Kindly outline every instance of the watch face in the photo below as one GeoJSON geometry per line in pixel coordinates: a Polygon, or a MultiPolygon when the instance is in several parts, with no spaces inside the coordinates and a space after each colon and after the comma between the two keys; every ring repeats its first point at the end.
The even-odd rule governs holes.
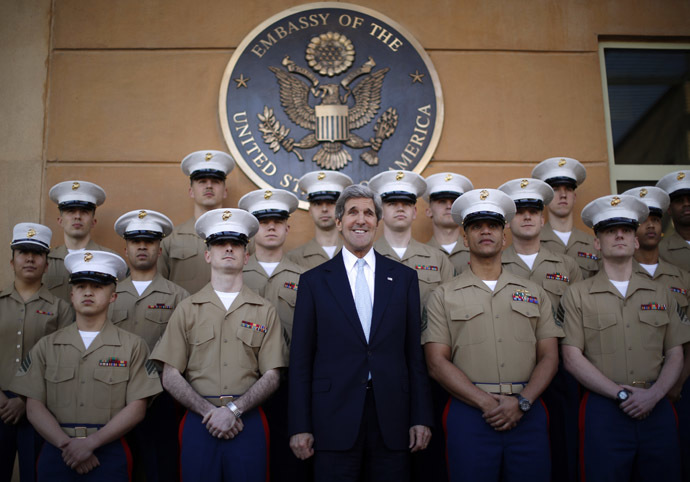
{"type": "Polygon", "coordinates": [[[519,408],[523,411],[527,411],[531,408],[531,404],[527,399],[523,398],[520,400],[519,401],[519,408]]]}
{"type": "Polygon", "coordinates": [[[628,392],[625,390],[621,390],[617,395],[618,398],[620,402],[627,400],[629,396],[628,392]]]}

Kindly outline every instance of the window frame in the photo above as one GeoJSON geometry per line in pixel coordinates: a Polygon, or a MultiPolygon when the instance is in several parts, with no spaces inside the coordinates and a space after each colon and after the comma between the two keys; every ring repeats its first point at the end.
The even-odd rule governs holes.
{"type": "Polygon", "coordinates": [[[602,85],[602,90],[604,106],[610,185],[611,193],[618,193],[617,186],[618,181],[643,181],[651,179],[659,179],[666,174],[683,169],[689,169],[690,165],[672,164],[655,164],[651,165],[641,164],[634,164],[616,165],[615,160],[608,87],[608,82],[605,59],[605,49],[626,49],[675,50],[690,50],[690,43],[651,42],[617,41],[600,41],[598,48],[602,85]]]}

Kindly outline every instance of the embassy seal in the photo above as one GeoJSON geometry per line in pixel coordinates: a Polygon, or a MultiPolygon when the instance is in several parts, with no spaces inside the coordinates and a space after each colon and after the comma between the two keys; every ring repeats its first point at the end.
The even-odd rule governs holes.
{"type": "Polygon", "coordinates": [[[346,3],[324,2],[303,5],[286,10],[266,20],[247,35],[235,51],[224,72],[219,95],[219,116],[225,140],[236,163],[259,188],[279,188],[288,190],[300,197],[300,208],[307,208],[304,195],[298,188],[298,180],[302,175],[315,170],[338,170],[348,175],[356,182],[364,182],[383,170],[409,170],[420,173],[429,162],[440,138],[444,113],[440,82],[429,57],[414,37],[396,22],[371,9],[346,3]]]}

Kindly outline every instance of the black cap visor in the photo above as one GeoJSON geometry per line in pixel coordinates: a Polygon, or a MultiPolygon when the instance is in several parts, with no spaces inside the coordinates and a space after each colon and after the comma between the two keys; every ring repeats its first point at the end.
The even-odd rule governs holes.
{"type": "Polygon", "coordinates": [[[445,200],[453,200],[453,201],[462,195],[462,193],[454,191],[439,191],[430,194],[429,197],[430,201],[445,200]]]}
{"type": "Polygon", "coordinates": [[[576,180],[568,177],[562,176],[558,176],[560,177],[555,177],[544,180],[548,184],[553,188],[563,185],[570,187],[573,189],[577,189],[577,184],[576,180]]]}
{"type": "Polygon", "coordinates": [[[599,231],[610,228],[610,227],[623,226],[629,227],[635,230],[639,227],[639,222],[635,219],[619,217],[607,219],[596,224],[593,229],[596,234],[599,231]]]}
{"type": "Polygon", "coordinates": [[[12,250],[20,250],[39,253],[47,253],[51,250],[48,247],[35,241],[27,239],[19,239],[17,240],[13,240],[10,246],[12,250]]]}
{"type": "Polygon", "coordinates": [[[104,273],[89,271],[82,271],[80,272],[76,272],[71,274],[69,280],[69,284],[75,284],[81,282],[88,281],[93,282],[104,285],[116,283],[118,281],[114,276],[104,273]]]}
{"type": "Polygon", "coordinates": [[[411,203],[416,205],[417,198],[415,194],[404,191],[392,191],[381,194],[381,198],[383,202],[395,202],[399,201],[411,203]]]}
{"type": "Polygon", "coordinates": [[[663,212],[661,208],[653,207],[649,207],[649,216],[655,216],[661,218],[663,217],[663,212]]]}
{"type": "Polygon", "coordinates": [[[538,210],[543,211],[544,207],[544,202],[539,199],[520,199],[518,200],[514,200],[517,209],[524,208],[533,208],[538,210]]]}
{"type": "Polygon", "coordinates": [[[495,212],[487,211],[479,211],[468,214],[463,221],[463,227],[466,227],[476,222],[481,221],[493,221],[498,222],[505,227],[505,218],[500,214],[495,212]]]}
{"type": "Polygon", "coordinates": [[[159,240],[163,238],[163,233],[154,231],[142,230],[138,230],[134,231],[124,232],[124,239],[129,240],[142,239],[159,240]]]}
{"type": "Polygon", "coordinates": [[[208,178],[217,179],[225,182],[227,175],[222,171],[211,169],[200,169],[193,171],[190,175],[190,180],[193,181],[208,178]]]}
{"type": "Polygon", "coordinates": [[[330,201],[335,203],[340,196],[340,192],[334,191],[321,191],[319,192],[313,192],[308,194],[307,198],[308,202],[323,201],[330,201]]]}
{"type": "Polygon", "coordinates": [[[249,238],[243,233],[228,231],[222,231],[224,232],[219,232],[209,235],[206,239],[206,243],[208,247],[212,246],[216,244],[221,244],[228,241],[238,243],[244,245],[248,244],[249,238]]]}
{"type": "Polygon", "coordinates": [[[90,202],[78,200],[74,200],[70,201],[66,201],[59,204],[59,210],[65,210],[73,208],[81,208],[87,210],[95,211],[96,205],[90,202]]]}
{"type": "Polygon", "coordinates": [[[678,198],[686,195],[690,195],[690,188],[683,188],[675,191],[669,194],[671,201],[672,201],[678,198]]]}
{"type": "Polygon", "coordinates": [[[255,211],[251,213],[259,220],[274,218],[275,219],[288,219],[289,215],[288,211],[276,209],[267,209],[265,210],[255,211]]]}

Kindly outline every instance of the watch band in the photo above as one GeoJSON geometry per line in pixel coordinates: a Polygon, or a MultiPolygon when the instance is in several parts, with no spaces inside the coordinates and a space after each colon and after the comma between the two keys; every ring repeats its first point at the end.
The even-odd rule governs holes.
{"type": "Polygon", "coordinates": [[[242,411],[235,405],[233,401],[229,401],[225,406],[232,412],[236,419],[240,419],[242,415],[242,411]]]}

